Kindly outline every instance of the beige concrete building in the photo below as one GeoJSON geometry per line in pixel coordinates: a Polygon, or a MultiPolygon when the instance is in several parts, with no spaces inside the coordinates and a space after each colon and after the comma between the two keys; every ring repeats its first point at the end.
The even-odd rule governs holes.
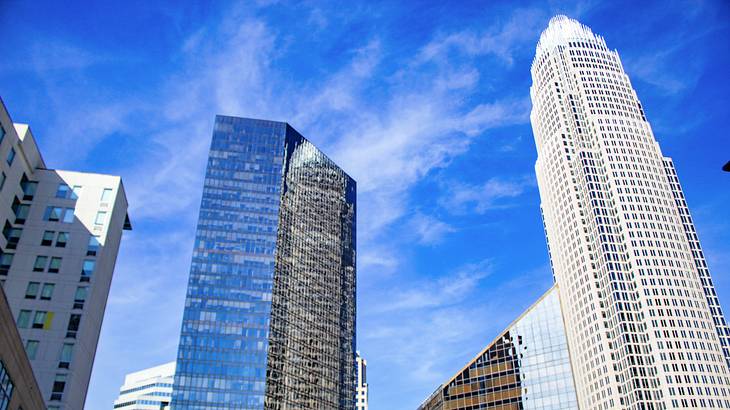
{"type": "Polygon", "coordinates": [[[0,239],[0,278],[43,397],[50,410],[83,408],[114,268],[123,230],[131,228],[127,214],[127,202],[121,179],[116,176],[47,169],[29,127],[23,124],[13,124],[4,104],[0,104],[0,223],[4,226],[0,239]]]}
{"type": "Polygon", "coordinates": [[[4,291],[0,288],[0,410],[14,409],[37,410],[45,409],[45,403],[41,395],[21,339],[15,325],[15,320],[5,297],[4,291]]]}

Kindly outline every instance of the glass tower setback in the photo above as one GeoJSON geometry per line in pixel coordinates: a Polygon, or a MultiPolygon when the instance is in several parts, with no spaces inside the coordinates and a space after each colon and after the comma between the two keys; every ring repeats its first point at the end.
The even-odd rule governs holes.
{"type": "Polygon", "coordinates": [[[417,410],[530,409],[539,410],[556,409],[574,409],[578,408],[566,336],[561,312],[558,288],[554,286],[546,293],[481,353],[450,380],[441,386],[417,410]]]}
{"type": "Polygon", "coordinates": [[[215,123],[205,180],[182,326],[172,402],[173,409],[302,409],[350,408],[354,406],[355,316],[355,182],[307,140],[285,123],[221,116],[217,116],[215,123]]]}

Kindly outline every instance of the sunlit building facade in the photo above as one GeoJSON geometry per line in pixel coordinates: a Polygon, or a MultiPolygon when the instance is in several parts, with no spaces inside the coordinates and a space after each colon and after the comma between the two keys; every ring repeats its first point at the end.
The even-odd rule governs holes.
{"type": "Polygon", "coordinates": [[[0,102],[0,223],[3,227],[0,237],[0,280],[42,396],[49,410],[76,410],[84,407],[103,318],[123,231],[131,228],[127,212],[128,205],[123,184],[119,176],[48,169],[28,124],[13,123],[4,105],[0,102]]]}
{"type": "Polygon", "coordinates": [[[464,410],[487,409],[514,410],[524,409],[547,410],[578,409],[565,332],[561,315],[558,289],[553,287],[450,380],[442,384],[417,410],[464,410]]]}
{"type": "Polygon", "coordinates": [[[355,182],[319,150],[286,123],[222,116],[217,116],[209,155],[181,332],[172,402],[174,410],[219,408],[234,409],[353,409],[355,400],[355,182]]]}
{"type": "Polygon", "coordinates": [[[662,153],[641,104],[616,51],[609,49],[604,39],[576,21],[560,15],[552,19],[540,38],[531,70],[533,83],[530,91],[532,103],[531,121],[538,154],[536,169],[545,228],[554,278],[561,292],[561,302],[579,406],[584,409],[730,408],[730,378],[728,372],[728,330],[672,161],[662,153]]]}

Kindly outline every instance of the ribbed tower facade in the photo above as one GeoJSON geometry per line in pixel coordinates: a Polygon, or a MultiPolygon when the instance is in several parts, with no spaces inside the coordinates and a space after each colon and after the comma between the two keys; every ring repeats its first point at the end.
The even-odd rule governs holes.
{"type": "Polygon", "coordinates": [[[663,155],[617,52],[608,48],[604,39],[573,19],[558,15],[541,35],[531,70],[533,83],[530,92],[533,105],[531,119],[538,155],[536,170],[553,274],[561,293],[561,302],[579,406],[584,409],[730,408],[728,330],[671,160],[663,155]]]}

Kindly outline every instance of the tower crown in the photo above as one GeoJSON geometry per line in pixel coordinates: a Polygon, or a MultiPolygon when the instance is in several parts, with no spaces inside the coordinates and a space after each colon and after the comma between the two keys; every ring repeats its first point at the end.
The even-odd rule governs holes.
{"type": "Polygon", "coordinates": [[[568,41],[577,40],[591,40],[603,43],[603,38],[594,34],[590,28],[576,20],[563,15],[556,15],[550,19],[548,26],[542,33],[536,48],[536,55],[539,56],[559,45],[565,45],[568,41]]]}

